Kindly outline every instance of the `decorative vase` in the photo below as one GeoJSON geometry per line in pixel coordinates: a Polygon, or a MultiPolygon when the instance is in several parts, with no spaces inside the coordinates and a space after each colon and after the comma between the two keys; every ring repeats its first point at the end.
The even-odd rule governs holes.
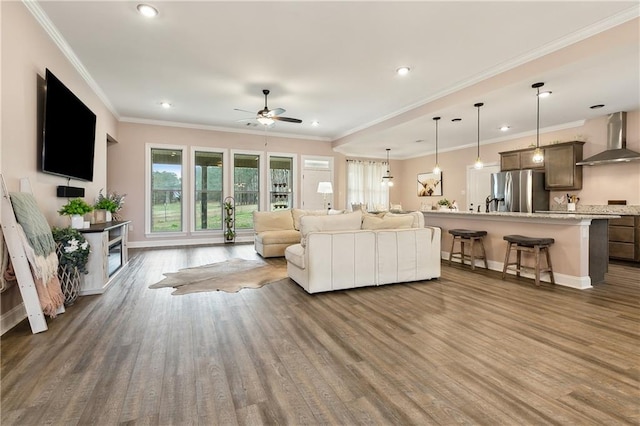
{"type": "MultiPolygon", "coordinates": [[[[58,276],[61,286],[62,292],[64,296],[64,304],[67,306],[72,305],[76,300],[79,294],[80,286],[80,274],[78,268],[60,264],[58,268],[58,276]]],[[[59,259],[61,256],[61,248],[60,244],[56,244],[56,251],[59,259]]]]}
{"type": "Polygon", "coordinates": [[[83,229],[84,227],[84,217],[81,215],[71,215],[71,227],[75,229],[83,229]]]}
{"type": "Polygon", "coordinates": [[[111,222],[113,219],[111,211],[107,210],[106,209],[105,217],[105,221],[107,222],[111,222]]]}

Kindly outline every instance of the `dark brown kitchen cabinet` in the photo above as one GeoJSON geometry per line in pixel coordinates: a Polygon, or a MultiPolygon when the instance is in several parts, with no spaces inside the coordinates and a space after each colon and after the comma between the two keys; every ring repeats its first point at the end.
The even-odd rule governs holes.
{"type": "Polygon", "coordinates": [[[544,169],[544,162],[540,163],[535,163],[533,160],[533,156],[535,148],[529,148],[525,149],[509,151],[499,153],[501,157],[501,171],[528,169],[544,169]]]}
{"type": "Polygon", "coordinates": [[[623,216],[619,218],[609,220],[609,257],[615,259],[640,262],[640,216],[623,216]]]}
{"type": "Polygon", "coordinates": [[[579,141],[572,141],[544,146],[545,164],[545,188],[548,190],[577,190],[582,189],[582,167],[575,164],[583,159],[583,146],[585,142],[579,141]]]}

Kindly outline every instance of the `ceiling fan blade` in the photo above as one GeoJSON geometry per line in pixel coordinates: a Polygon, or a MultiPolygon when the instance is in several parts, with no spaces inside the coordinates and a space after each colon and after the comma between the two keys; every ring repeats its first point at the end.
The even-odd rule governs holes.
{"type": "Polygon", "coordinates": [[[239,122],[247,122],[254,121],[257,119],[254,117],[250,117],[252,118],[247,118],[236,120],[234,121],[239,122]]]}
{"type": "Polygon", "coordinates": [[[255,114],[255,112],[254,111],[250,111],[236,108],[234,108],[235,111],[246,112],[246,113],[255,114]]]}
{"type": "Polygon", "coordinates": [[[274,120],[287,122],[296,123],[302,123],[302,120],[294,118],[278,116],[272,116],[274,117],[270,117],[274,120]]]}
{"type": "Polygon", "coordinates": [[[272,110],[270,110],[268,111],[267,116],[272,117],[284,113],[286,110],[282,108],[276,108],[272,110]]]}

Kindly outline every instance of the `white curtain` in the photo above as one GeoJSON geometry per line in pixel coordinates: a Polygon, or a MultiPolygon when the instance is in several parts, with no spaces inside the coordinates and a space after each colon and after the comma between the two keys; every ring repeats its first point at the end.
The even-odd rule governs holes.
{"type": "Polygon", "coordinates": [[[387,210],[389,205],[388,185],[382,185],[382,178],[386,172],[386,162],[363,161],[347,160],[347,205],[352,207],[352,204],[361,204],[368,210],[387,210]]]}

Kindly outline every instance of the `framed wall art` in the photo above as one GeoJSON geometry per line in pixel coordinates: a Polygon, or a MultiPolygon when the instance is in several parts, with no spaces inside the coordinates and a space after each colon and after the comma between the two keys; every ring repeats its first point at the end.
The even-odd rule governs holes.
{"type": "Polygon", "coordinates": [[[417,175],[417,192],[419,197],[430,196],[443,196],[442,172],[439,173],[421,173],[417,175]]]}

